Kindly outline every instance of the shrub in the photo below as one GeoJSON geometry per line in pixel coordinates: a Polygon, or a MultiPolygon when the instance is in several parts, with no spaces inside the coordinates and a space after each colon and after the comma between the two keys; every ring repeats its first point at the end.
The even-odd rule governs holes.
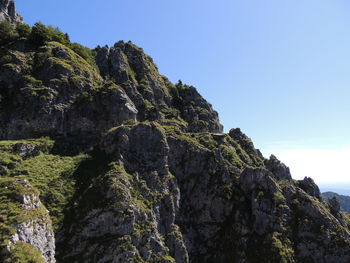
{"type": "Polygon", "coordinates": [[[50,32],[49,31],[45,25],[39,22],[38,22],[32,27],[32,31],[30,36],[30,40],[34,43],[40,45],[44,44],[46,42],[51,40],[50,32]]]}
{"type": "Polygon", "coordinates": [[[86,61],[92,65],[95,65],[95,61],[94,56],[95,58],[96,51],[92,50],[77,43],[72,43],[68,45],[73,51],[86,60],[86,61]]]}
{"type": "Polygon", "coordinates": [[[44,43],[51,41],[55,41],[59,42],[63,44],[69,44],[69,37],[68,35],[61,32],[59,28],[55,28],[51,26],[46,26],[40,22],[37,22],[32,28],[30,36],[30,40],[35,44],[40,45],[46,44],[44,43]]]}
{"type": "Polygon", "coordinates": [[[18,37],[18,33],[16,31],[13,25],[10,23],[6,21],[2,22],[0,22],[0,43],[3,44],[7,42],[11,41],[17,38],[18,37]]]}
{"type": "Polygon", "coordinates": [[[33,245],[19,241],[19,242],[12,246],[11,251],[11,257],[10,259],[5,261],[7,263],[8,262],[21,263],[44,263],[45,261],[43,257],[41,256],[41,252],[37,249],[33,247],[33,245]]]}
{"type": "Polygon", "coordinates": [[[57,27],[47,26],[47,28],[51,37],[51,40],[54,41],[61,43],[66,45],[70,43],[68,34],[64,33],[57,27]]]}
{"type": "Polygon", "coordinates": [[[16,30],[20,38],[21,37],[28,38],[30,35],[32,31],[31,27],[28,25],[24,23],[18,23],[16,26],[16,30]]]}

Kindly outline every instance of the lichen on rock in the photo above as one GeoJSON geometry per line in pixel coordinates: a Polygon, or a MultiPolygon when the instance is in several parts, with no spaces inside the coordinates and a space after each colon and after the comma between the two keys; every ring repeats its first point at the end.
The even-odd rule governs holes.
{"type": "Polygon", "coordinates": [[[2,25],[8,32],[0,36],[0,179],[0,262],[141,262],[168,263],[289,262],[350,263],[350,218],[341,211],[337,200],[322,201],[318,187],[312,179],[293,180],[289,168],[274,156],[266,159],[247,136],[239,128],[231,129],[228,134],[224,133],[217,113],[195,88],[180,81],[176,85],[160,74],[151,57],[133,43],[120,41],[111,47],[98,47],[92,50],[70,41],[68,37],[57,29],[37,23],[32,28],[22,23],[15,23],[19,18],[10,7],[13,1],[2,0],[0,18],[7,17],[2,25]]]}

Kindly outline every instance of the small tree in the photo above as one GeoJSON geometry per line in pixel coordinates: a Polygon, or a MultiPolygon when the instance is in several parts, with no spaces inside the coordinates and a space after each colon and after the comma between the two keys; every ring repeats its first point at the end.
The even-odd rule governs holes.
{"type": "Polygon", "coordinates": [[[13,40],[17,38],[18,36],[17,32],[16,32],[14,27],[10,22],[4,21],[5,22],[0,22],[0,41],[2,44],[13,40]]]}
{"type": "Polygon", "coordinates": [[[16,30],[19,36],[19,37],[23,37],[26,38],[30,37],[31,33],[32,30],[30,26],[24,23],[18,23],[16,26],[16,30]]]}
{"type": "Polygon", "coordinates": [[[44,44],[46,42],[51,41],[52,37],[50,33],[50,31],[45,25],[40,22],[38,22],[32,27],[32,31],[30,36],[30,40],[34,43],[40,45],[44,44]]]}

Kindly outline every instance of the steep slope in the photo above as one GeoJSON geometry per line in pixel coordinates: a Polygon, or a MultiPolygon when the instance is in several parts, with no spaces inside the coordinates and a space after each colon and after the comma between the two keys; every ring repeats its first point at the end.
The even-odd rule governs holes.
{"type": "Polygon", "coordinates": [[[265,159],[249,138],[238,129],[232,129],[228,134],[224,133],[217,114],[209,103],[192,87],[181,83],[173,84],[159,73],[151,58],[131,42],[120,41],[112,47],[101,47],[91,50],[70,41],[67,36],[56,29],[38,23],[31,28],[22,23],[14,24],[3,22],[0,26],[0,159],[0,261],[7,262],[177,262],[303,262],[350,263],[350,220],[335,203],[323,203],[317,186],[309,177],[299,181],[292,179],[288,168],[275,157],[265,159]]]}

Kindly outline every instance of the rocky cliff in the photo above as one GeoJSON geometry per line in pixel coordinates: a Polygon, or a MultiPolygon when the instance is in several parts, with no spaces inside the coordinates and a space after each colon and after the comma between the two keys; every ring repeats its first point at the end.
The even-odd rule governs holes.
{"type": "Polygon", "coordinates": [[[157,262],[161,263],[238,262],[289,262],[350,263],[350,218],[341,212],[335,203],[323,203],[317,186],[310,177],[299,181],[292,179],[289,169],[273,155],[267,160],[240,129],[232,129],[226,135],[214,109],[193,87],[180,83],[174,84],[160,74],[152,59],[131,42],[120,41],[112,47],[101,47],[91,50],[70,41],[67,36],[58,30],[38,23],[31,28],[25,24],[4,22],[0,26],[0,185],[0,262],[157,262]]]}
{"type": "Polygon", "coordinates": [[[4,21],[8,21],[12,23],[15,23],[22,22],[22,18],[16,11],[15,2],[11,0],[0,0],[0,22],[4,21]]]}

